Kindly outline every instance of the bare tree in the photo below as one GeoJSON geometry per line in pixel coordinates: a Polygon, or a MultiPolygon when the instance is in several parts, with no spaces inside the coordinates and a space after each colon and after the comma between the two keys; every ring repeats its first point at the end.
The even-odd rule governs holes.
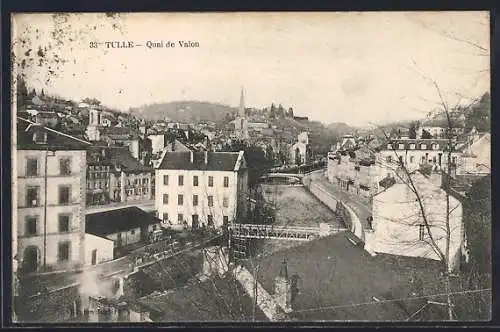
{"type": "MultiPolygon", "coordinates": [[[[452,234],[459,225],[452,225],[449,218],[458,206],[451,206],[451,200],[450,191],[453,174],[460,165],[458,159],[454,156],[457,145],[457,136],[453,133],[454,125],[452,114],[460,101],[454,107],[450,107],[446,99],[442,90],[436,81],[426,76],[421,76],[433,86],[439,98],[440,107],[439,112],[446,117],[446,130],[445,134],[446,142],[446,166],[444,170],[445,180],[445,194],[444,221],[442,225],[437,225],[426,207],[426,200],[425,193],[420,190],[414,179],[413,172],[407,168],[405,161],[405,151],[398,150],[395,144],[390,145],[395,156],[396,164],[383,166],[388,168],[392,168],[396,170],[395,174],[409,189],[416,199],[418,207],[418,217],[423,221],[428,237],[426,241],[435,253],[443,265],[445,288],[448,317],[451,321],[455,319],[453,311],[454,303],[451,295],[451,274],[452,260],[450,248],[452,240],[452,234]],[[432,230],[437,227],[444,230],[444,236],[440,236],[432,230]],[[438,244],[440,241],[444,241],[444,248],[438,244]]],[[[384,129],[381,129],[388,143],[394,140],[384,129]]],[[[404,219],[415,217],[416,216],[403,216],[404,219]]]]}

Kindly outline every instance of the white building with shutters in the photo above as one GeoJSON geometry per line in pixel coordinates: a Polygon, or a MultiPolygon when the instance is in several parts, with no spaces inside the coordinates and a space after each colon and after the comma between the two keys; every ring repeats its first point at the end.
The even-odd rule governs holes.
{"type": "Polygon", "coordinates": [[[158,215],[166,224],[175,225],[181,225],[186,223],[190,227],[196,228],[202,225],[220,227],[224,224],[246,216],[248,203],[248,171],[243,151],[237,152],[209,152],[175,151],[173,152],[166,152],[155,173],[156,192],[155,205],[158,215]]]}

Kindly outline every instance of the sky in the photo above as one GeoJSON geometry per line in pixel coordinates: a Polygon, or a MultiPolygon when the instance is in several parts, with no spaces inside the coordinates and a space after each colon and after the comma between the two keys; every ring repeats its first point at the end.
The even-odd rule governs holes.
{"type": "MultiPolygon", "coordinates": [[[[346,12],[341,13],[124,13],[111,18],[101,14],[68,14],[66,21],[47,14],[19,14],[13,18],[13,41],[29,34],[32,48],[51,45],[53,53],[69,62],[58,67],[49,83],[45,83],[48,67],[32,67],[25,70],[28,86],[75,100],[91,97],[99,99],[105,105],[123,110],[151,103],[190,100],[210,101],[238,107],[240,91],[244,87],[246,106],[259,108],[281,103],[286,108],[293,107],[295,114],[325,123],[342,122],[358,126],[421,118],[437,106],[439,95],[431,80],[435,82],[448,104],[465,103],[490,89],[489,62],[489,18],[486,12],[346,12]],[[104,44],[90,49],[90,42],[131,41],[142,46],[124,49],[106,49],[104,44]],[[176,48],[146,48],[148,42],[174,41],[176,48]],[[198,48],[182,48],[177,44],[181,40],[199,42],[198,48]],[[58,30],[63,30],[58,47],[51,33],[58,30]]],[[[25,48],[14,46],[19,61],[23,60],[25,48]]]]}

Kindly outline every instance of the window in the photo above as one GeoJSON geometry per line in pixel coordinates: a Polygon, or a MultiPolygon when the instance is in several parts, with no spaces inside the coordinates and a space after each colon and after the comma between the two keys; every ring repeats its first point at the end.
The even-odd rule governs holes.
{"type": "Polygon", "coordinates": [[[59,215],[59,232],[61,233],[65,232],[69,232],[70,216],[66,214],[63,214],[59,215]]]}
{"type": "Polygon", "coordinates": [[[229,198],[225,197],[223,199],[223,207],[227,208],[228,206],[228,199],[229,198]]]}
{"type": "Polygon", "coordinates": [[[229,186],[229,178],[230,177],[226,176],[224,178],[223,186],[226,188],[230,187],[229,186]]]}
{"type": "Polygon", "coordinates": [[[166,221],[168,220],[168,213],[163,213],[163,219],[161,220],[166,221]]]}
{"type": "Polygon", "coordinates": [[[26,175],[29,176],[37,176],[38,174],[38,160],[33,158],[29,158],[28,160],[27,158],[27,166],[26,175]]]}
{"type": "Polygon", "coordinates": [[[193,195],[193,206],[197,206],[198,204],[198,195],[193,195]]]}
{"type": "Polygon", "coordinates": [[[433,159],[433,163],[436,163],[437,161],[437,157],[435,156],[434,155],[432,161],[433,159]]]}
{"type": "Polygon", "coordinates": [[[419,240],[423,241],[424,240],[425,230],[425,225],[419,225],[419,240]]]}
{"type": "Polygon", "coordinates": [[[169,177],[168,175],[164,175],[163,177],[163,181],[164,185],[169,185],[169,177]]]}
{"type": "Polygon", "coordinates": [[[26,217],[26,226],[25,235],[29,236],[32,235],[36,235],[37,233],[37,226],[38,218],[33,216],[29,216],[31,217],[26,217]]]}
{"type": "Polygon", "coordinates": [[[71,160],[68,158],[63,158],[59,160],[60,175],[70,175],[71,173],[71,160]]]}
{"type": "Polygon", "coordinates": [[[208,215],[207,218],[208,224],[210,225],[214,223],[213,216],[214,215],[208,215]]]}
{"type": "Polygon", "coordinates": [[[228,216],[223,216],[223,224],[226,225],[229,223],[229,219],[228,216]]]}
{"type": "Polygon", "coordinates": [[[130,232],[131,235],[134,235],[135,233],[135,229],[132,229],[130,232]]]}
{"type": "Polygon", "coordinates": [[[184,220],[183,214],[179,213],[178,216],[178,220],[179,222],[183,222],[184,220]]]}
{"type": "Polygon", "coordinates": [[[178,178],[178,184],[179,186],[183,186],[184,182],[184,178],[183,175],[179,175],[178,178]]]}
{"type": "Polygon", "coordinates": [[[168,204],[169,195],[167,194],[163,194],[163,204],[168,204]]]}
{"type": "Polygon", "coordinates": [[[208,179],[208,185],[209,187],[213,187],[213,176],[209,176],[208,179]]]}
{"type": "Polygon", "coordinates": [[[193,176],[193,186],[198,186],[198,176],[193,176]]]}
{"type": "Polygon", "coordinates": [[[409,145],[410,149],[413,149],[411,150],[415,149],[415,144],[413,143],[409,145]]]}
{"type": "Polygon", "coordinates": [[[421,149],[423,150],[427,149],[427,145],[425,144],[421,144],[421,149]]]}
{"type": "Polygon", "coordinates": [[[392,144],[388,144],[387,147],[388,150],[392,150],[392,144]]]}
{"type": "Polygon", "coordinates": [[[404,150],[405,148],[404,144],[399,144],[398,148],[401,150],[404,150]]]}
{"type": "Polygon", "coordinates": [[[208,196],[208,205],[209,207],[213,207],[213,196],[208,196]]]}
{"type": "Polygon", "coordinates": [[[415,157],[414,156],[410,156],[410,163],[414,163],[415,157]]]}
{"type": "Polygon", "coordinates": [[[59,262],[64,262],[69,260],[70,247],[70,243],[68,242],[63,242],[58,244],[58,258],[59,262]]]}
{"type": "Polygon", "coordinates": [[[439,145],[437,144],[433,144],[432,147],[434,150],[438,150],[439,149],[439,145]]]}
{"type": "Polygon", "coordinates": [[[178,205],[183,205],[183,196],[184,195],[180,194],[178,196],[178,205]]]}
{"type": "Polygon", "coordinates": [[[198,225],[199,219],[199,215],[195,214],[193,214],[192,217],[192,223],[194,228],[194,225],[198,225]]]}
{"type": "Polygon", "coordinates": [[[26,199],[26,205],[29,207],[35,207],[39,205],[40,204],[39,199],[39,187],[29,187],[27,188],[26,199]]]}
{"type": "Polygon", "coordinates": [[[69,204],[70,202],[70,187],[68,186],[60,186],[59,189],[59,204],[69,204]]]}
{"type": "Polygon", "coordinates": [[[426,159],[426,157],[424,156],[421,157],[421,162],[424,163],[425,163],[426,159]]]}
{"type": "Polygon", "coordinates": [[[386,159],[387,162],[390,163],[392,162],[392,156],[387,156],[386,159]]]}

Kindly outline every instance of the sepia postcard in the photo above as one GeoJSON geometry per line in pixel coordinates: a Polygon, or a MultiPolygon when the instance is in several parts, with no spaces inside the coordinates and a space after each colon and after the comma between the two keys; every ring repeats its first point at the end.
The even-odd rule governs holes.
{"type": "Polygon", "coordinates": [[[488,11],[440,12],[52,13],[12,13],[12,205],[13,321],[19,323],[105,323],[270,322],[371,322],[486,321],[491,320],[491,247],[490,20],[488,11]]]}

